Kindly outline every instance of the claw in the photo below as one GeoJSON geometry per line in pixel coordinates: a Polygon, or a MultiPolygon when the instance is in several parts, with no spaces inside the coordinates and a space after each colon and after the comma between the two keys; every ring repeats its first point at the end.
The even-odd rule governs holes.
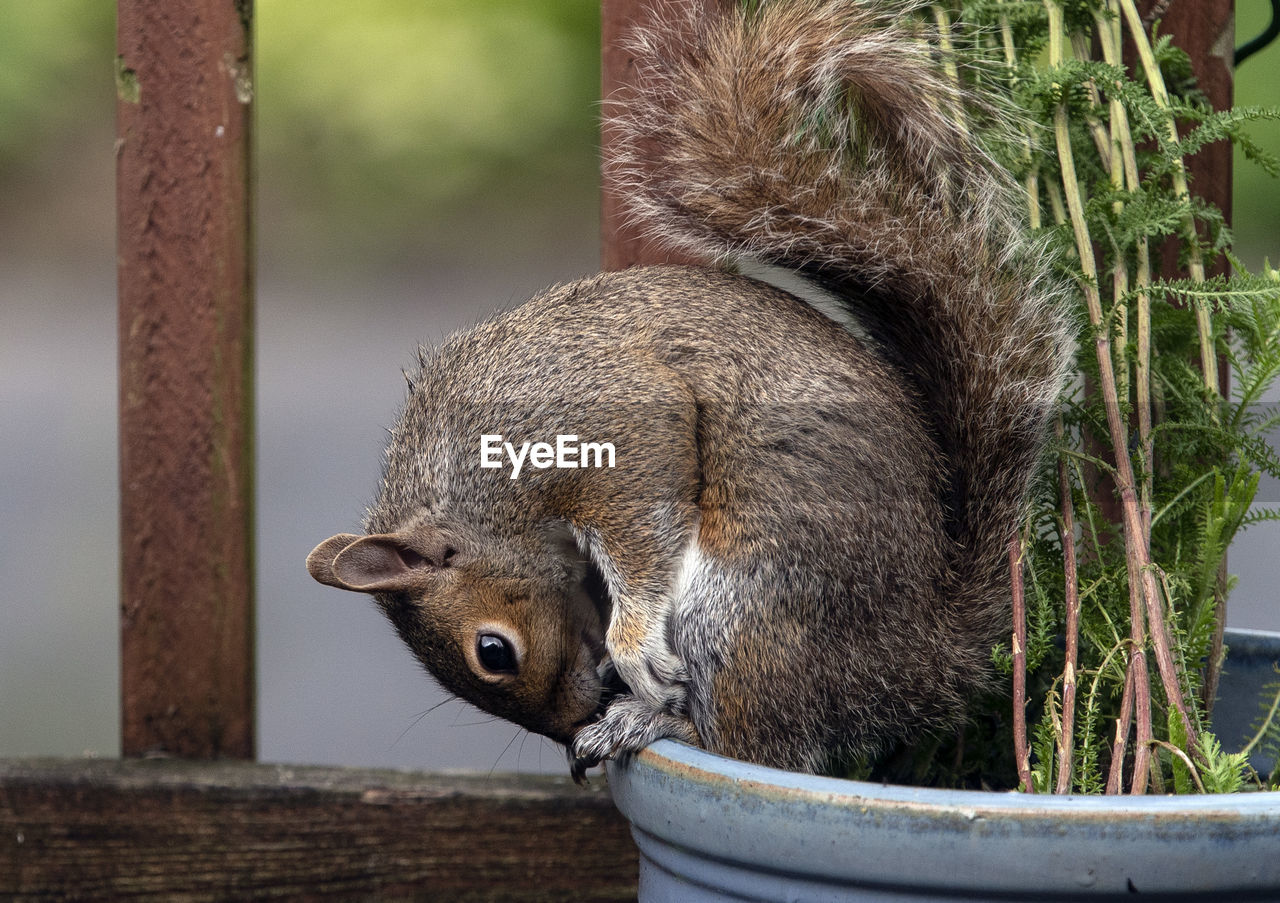
{"type": "Polygon", "coordinates": [[[575,783],[580,786],[586,786],[589,782],[586,777],[586,771],[599,764],[601,760],[588,757],[583,757],[576,755],[572,748],[568,748],[568,755],[570,766],[570,774],[575,783]]]}
{"type": "Polygon", "coordinates": [[[661,710],[655,710],[642,700],[626,695],[613,699],[599,719],[582,727],[575,735],[571,743],[572,771],[576,781],[587,769],[607,759],[624,760],[655,740],[664,737],[672,737],[698,744],[698,735],[689,719],[661,710]]]}

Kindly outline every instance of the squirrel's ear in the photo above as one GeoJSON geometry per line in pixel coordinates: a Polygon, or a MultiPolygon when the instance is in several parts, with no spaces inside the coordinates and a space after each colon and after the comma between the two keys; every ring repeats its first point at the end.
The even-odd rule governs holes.
{"type": "Polygon", "coordinates": [[[315,580],[324,584],[341,588],[348,588],[333,574],[332,565],[339,553],[362,537],[352,534],[338,534],[319,544],[308,556],[306,562],[307,570],[315,580]]]}
{"type": "Polygon", "coordinates": [[[424,569],[434,569],[435,565],[391,534],[365,536],[339,534],[319,544],[307,557],[307,568],[312,577],[321,583],[343,589],[360,592],[395,592],[413,589],[421,583],[424,569]]]}

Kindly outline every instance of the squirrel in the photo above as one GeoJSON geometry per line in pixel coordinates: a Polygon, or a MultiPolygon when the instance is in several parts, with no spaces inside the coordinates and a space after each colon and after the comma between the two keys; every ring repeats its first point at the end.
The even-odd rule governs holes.
{"type": "Polygon", "coordinates": [[[318,545],[306,562],[313,578],[332,587],[372,594],[412,651],[445,688],[482,709],[566,745],[573,774],[668,736],[762,765],[817,772],[837,757],[870,753],[959,721],[971,694],[990,680],[991,648],[1008,634],[1008,542],[1015,535],[1065,374],[1072,341],[1062,283],[1022,222],[1011,178],[980,145],[964,115],[976,98],[958,86],[918,20],[865,0],[776,0],[720,16],[674,20],[634,36],[641,78],[612,121],[624,139],[610,166],[636,219],[666,247],[726,265],[635,267],[558,286],[420,353],[362,534],[339,534],[318,545]],[[745,274],[755,268],[797,273],[806,288],[793,292],[745,274]]]}

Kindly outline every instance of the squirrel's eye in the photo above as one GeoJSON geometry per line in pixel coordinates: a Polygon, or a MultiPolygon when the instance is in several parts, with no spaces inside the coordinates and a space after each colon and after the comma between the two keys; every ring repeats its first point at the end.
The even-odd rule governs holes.
{"type": "Polygon", "coordinates": [[[516,673],[517,669],[516,656],[509,642],[497,634],[480,634],[477,640],[477,658],[485,669],[494,674],[516,673]]]}

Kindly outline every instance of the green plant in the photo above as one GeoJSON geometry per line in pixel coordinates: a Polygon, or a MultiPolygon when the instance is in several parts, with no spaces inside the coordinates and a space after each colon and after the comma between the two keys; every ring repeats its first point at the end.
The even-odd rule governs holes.
{"type": "MultiPolygon", "coordinates": [[[[1016,783],[1039,792],[1222,791],[1264,784],[1239,753],[1224,753],[1211,731],[1212,702],[1221,665],[1224,606],[1230,583],[1224,557],[1233,535],[1251,523],[1280,514],[1250,509],[1261,473],[1280,474],[1280,461],[1264,439],[1280,418],[1260,401],[1280,371],[1280,273],[1268,266],[1252,275],[1230,253],[1230,232],[1219,211],[1190,193],[1184,160],[1210,142],[1230,139],[1274,176],[1278,163],[1249,140],[1242,127],[1274,113],[1247,109],[1213,111],[1194,88],[1186,55],[1142,21],[1132,0],[977,1],[933,14],[943,38],[969,64],[956,70],[1004,99],[1001,121],[1014,112],[1026,124],[1018,134],[993,131],[993,148],[1022,179],[1031,221],[1080,287],[1079,379],[1063,404],[1054,459],[1046,463],[1020,545],[1012,550],[1016,632],[1012,654],[997,650],[996,662],[1024,691],[1015,700],[1012,724],[996,718],[998,734],[1013,734],[1016,783]],[[1177,278],[1159,277],[1159,257],[1173,236],[1183,271],[1177,278]],[[1123,66],[1126,45],[1140,62],[1132,73],[1123,66]],[[1219,362],[1229,368],[1231,389],[1223,393],[1219,362]],[[1226,262],[1235,275],[1211,275],[1226,262]]],[[[986,769],[932,768],[928,778],[956,782],[987,781],[986,769]]],[[[1277,731],[1273,706],[1258,731],[1274,743],[1277,731]]],[[[976,745],[992,747],[1004,741],[987,734],[976,745]]]]}
{"type": "Polygon", "coordinates": [[[1210,143],[1229,140],[1273,177],[1280,164],[1248,138],[1244,126],[1280,114],[1260,109],[1213,110],[1195,87],[1187,55],[1140,17],[1133,0],[958,0],[922,7],[921,38],[932,40],[953,80],[975,83],[980,103],[957,113],[1014,175],[1044,249],[1078,288],[1078,374],[1062,403],[1054,445],[1034,486],[1031,512],[1009,549],[1014,619],[1011,646],[993,649],[993,661],[1008,683],[972,705],[970,720],[956,737],[933,738],[876,762],[854,763],[858,776],[914,782],[1063,793],[1222,792],[1277,785],[1277,775],[1257,776],[1247,764],[1250,750],[1280,748],[1280,706],[1267,697],[1253,742],[1241,751],[1224,751],[1212,731],[1212,707],[1222,662],[1225,603],[1231,586],[1225,555],[1235,534],[1254,522],[1280,519],[1280,510],[1251,508],[1262,473],[1280,477],[1280,460],[1266,438],[1280,423],[1280,413],[1262,402],[1280,372],[1280,272],[1266,264],[1254,275],[1231,252],[1231,233],[1219,210],[1191,193],[1185,160],[1210,143]]]}

